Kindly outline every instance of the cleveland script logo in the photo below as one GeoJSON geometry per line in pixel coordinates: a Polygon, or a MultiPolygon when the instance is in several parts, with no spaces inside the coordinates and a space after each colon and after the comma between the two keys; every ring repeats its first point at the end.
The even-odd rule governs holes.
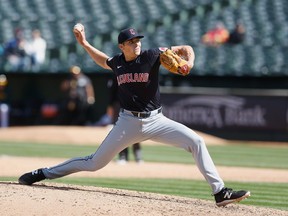
{"type": "Polygon", "coordinates": [[[124,74],[117,76],[117,82],[119,87],[121,84],[130,83],[136,83],[134,82],[139,83],[148,82],[149,78],[149,73],[128,73],[124,74]]]}

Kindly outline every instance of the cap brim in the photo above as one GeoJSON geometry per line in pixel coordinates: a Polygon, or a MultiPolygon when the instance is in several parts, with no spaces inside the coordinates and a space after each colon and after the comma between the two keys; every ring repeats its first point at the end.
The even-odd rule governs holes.
{"type": "Polygon", "coordinates": [[[136,35],[138,36],[134,36],[130,38],[129,38],[123,42],[123,43],[127,41],[131,40],[135,38],[139,38],[140,39],[145,37],[142,35],[136,35]]]}

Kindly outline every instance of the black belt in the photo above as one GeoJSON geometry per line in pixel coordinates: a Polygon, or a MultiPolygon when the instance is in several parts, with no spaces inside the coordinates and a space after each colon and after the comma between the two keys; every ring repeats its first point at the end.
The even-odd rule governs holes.
{"type": "Polygon", "coordinates": [[[140,112],[125,110],[126,109],[121,109],[121,112],[128,113],[129,113],[136,117],[143,118],[147,118],[154,114],[154,115],[157,114],[161,113],[162,111],[162,107],[159,108],[159,109],[148,112],[140,112]]]}

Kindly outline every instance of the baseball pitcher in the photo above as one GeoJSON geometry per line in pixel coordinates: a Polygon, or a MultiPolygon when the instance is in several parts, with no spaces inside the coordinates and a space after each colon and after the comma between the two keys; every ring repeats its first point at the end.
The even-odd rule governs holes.
{"type": "Polygon", "coordinates": [[[185,76],[193,69],[195,56],[192,47],[187,45],[173,46],[170,48],[155,48],[144,50],[141,49],[141,39],[145,37],[139,34],[134,28],[128,28],[120,31],[118,38],[118,46],[121,52],[111,57],[92,46],[86,39],[84,26],[79,23],[74,26],[73,30],[77,41],[96,63],[103,68],[108,70],[112,70],[116,77],[118,85],[118,97],[120,102],[121,108],[117,122],[95,153],[85,157],[74,158],[49,168],[41,168],[23,175],[19,179],[19,184],[30,185],[41,180],[58,178],[81,171],[97,171],[105,166],[123,149],[135,143],[144,141],[149,139],[154,141],[163,143],[184,149],[192,154],[196,164],[210,186],[216,202],[216,206],[225,206],[228,204],[239,201],[250,196],[250,192],[245,190],[235,191],[224,186],[224,182],[220,177],[206,147],[204,140],[195,132],[189,128],[164,116],[162,112],[159,87],[159,69],[161,65],[172,73],[185,76]]]}

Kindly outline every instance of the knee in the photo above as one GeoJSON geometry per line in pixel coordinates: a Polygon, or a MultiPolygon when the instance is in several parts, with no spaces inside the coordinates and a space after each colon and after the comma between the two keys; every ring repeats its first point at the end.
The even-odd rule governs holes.
{"type": "Polygon", "coordinates": [[[190,142],[190,144],[188,148],[190,152],[198,152],[199,150],[200,149],[206,146],[204,139],[200,136],[196,136],[198,137],[194,137],[192,140],[192,142],[190,142]]]}
{"type": "Polygon", "coordinates": [[[98,164],[97,164],[92,161],[87,165],[89,166],[86,166],[86,171],[93,172],[94,172],[104,167],[106,165],[100,164],[102,165],[98,164]]]}
{"type": "Polygon", "coordinates": [[[87,167],[87,171],[92,172],[94,172],[100,169],[101,168],[96,167],[98,166],[92,165],[87,167]]]}
{"type": "Polygon", "coordinates": [[[93,154],[85,157],[86,165],[86,171],[88,171],[93,172],[98,170],[102,168],[107,165],[109,161],[108,162],[104,160],[100,160],[95,157],[95,154],[93,154]]]}
{"type": "Polygon", "coordinates": [[[85,157],[83,157],[83,165],[82,163],[83,170],[92,172],[97,170],[98,169],[97,162],[96,164],[94,158],[93,160],[94,155],[92,154],[93,155],[89,155],[85,157]]]}
{"type": "Polygon", "coordinates": [[[202,148],[202,147],[206,146],[204,139],[201,137],[199,135],[195,141],[196,144],[198,148],[202,148]]]}
{"type": "Polygon", "coordinates": [[[201,146],[205,145],[205,142],[203,137],[198,136],[197,141],[195,142],[199,143],[197,144],[201,146]]]}

